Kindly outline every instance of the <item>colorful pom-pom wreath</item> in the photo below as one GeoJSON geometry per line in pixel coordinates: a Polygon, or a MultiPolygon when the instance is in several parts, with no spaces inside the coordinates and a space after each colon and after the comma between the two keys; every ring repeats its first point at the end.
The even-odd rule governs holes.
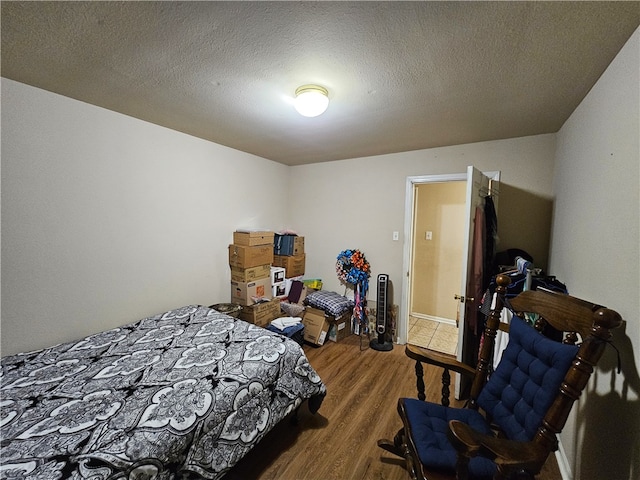
{"type": "Polygon", "coordinates": [[[337,256],[336,271],[338,278],[343,282],[355,285],[360,284],[365,292],[368,290],[368,281],[371,271],[370,265],[363,253],[359,250],[355,249],[349,249],[343,251],[337,256]]]}

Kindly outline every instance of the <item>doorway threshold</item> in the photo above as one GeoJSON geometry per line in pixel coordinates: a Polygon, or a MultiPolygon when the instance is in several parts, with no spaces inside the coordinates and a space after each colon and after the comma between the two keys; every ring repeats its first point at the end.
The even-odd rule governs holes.
{"type": "Polygon", "coordinates": [[[451,325],[440,322],[410,316],[409,321],[408,343],[414,345],[432,350],[437,352],[455,356],[457,354],[458,338],[458,329],[455,325],[451,325]]]}

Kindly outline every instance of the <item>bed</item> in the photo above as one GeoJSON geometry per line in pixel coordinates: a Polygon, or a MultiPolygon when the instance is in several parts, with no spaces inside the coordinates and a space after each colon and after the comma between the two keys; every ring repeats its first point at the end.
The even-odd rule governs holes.
{"type": "Polygon", "coordinates": [[[176,478],[221,478],[274,426],[306,401],[313,414],[318,410],[326,392],[325,385],[309,363],[301,347],[290,339],[206,307],[193,305],[179,308],[73,342],[37,351],[2,358],[0,409],[1,453],[0,477],[49,479],[70,478],[110,479],[139,478],[171,479],[176,478]]]}

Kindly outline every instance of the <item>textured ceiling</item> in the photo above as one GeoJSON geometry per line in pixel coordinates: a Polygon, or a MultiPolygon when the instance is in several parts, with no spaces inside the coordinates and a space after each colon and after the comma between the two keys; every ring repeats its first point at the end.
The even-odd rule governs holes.
{"type": "Polygon", "coordinates": [[[119,2],[2,2],[2,76],[283,163],[294,165],[553,132],[557,132],[640,23],[640,2],[119,2]],[[290,105],[296,87],[313,82],[328,88],[331,102],[327,112],[318,118],[301,118],[290,105]]]}

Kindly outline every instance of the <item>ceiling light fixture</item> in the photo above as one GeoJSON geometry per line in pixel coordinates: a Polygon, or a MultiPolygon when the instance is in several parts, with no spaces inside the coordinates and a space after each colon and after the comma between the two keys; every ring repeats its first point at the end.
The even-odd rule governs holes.
{"type": "Polygon", "coordinates": [[[301,115],[308,117],[315,117],[321,115],[327,108],[329,103],[328,92],[325,88],[315,85],[306,85],[296,88],[294,106],[301,115]]]}

